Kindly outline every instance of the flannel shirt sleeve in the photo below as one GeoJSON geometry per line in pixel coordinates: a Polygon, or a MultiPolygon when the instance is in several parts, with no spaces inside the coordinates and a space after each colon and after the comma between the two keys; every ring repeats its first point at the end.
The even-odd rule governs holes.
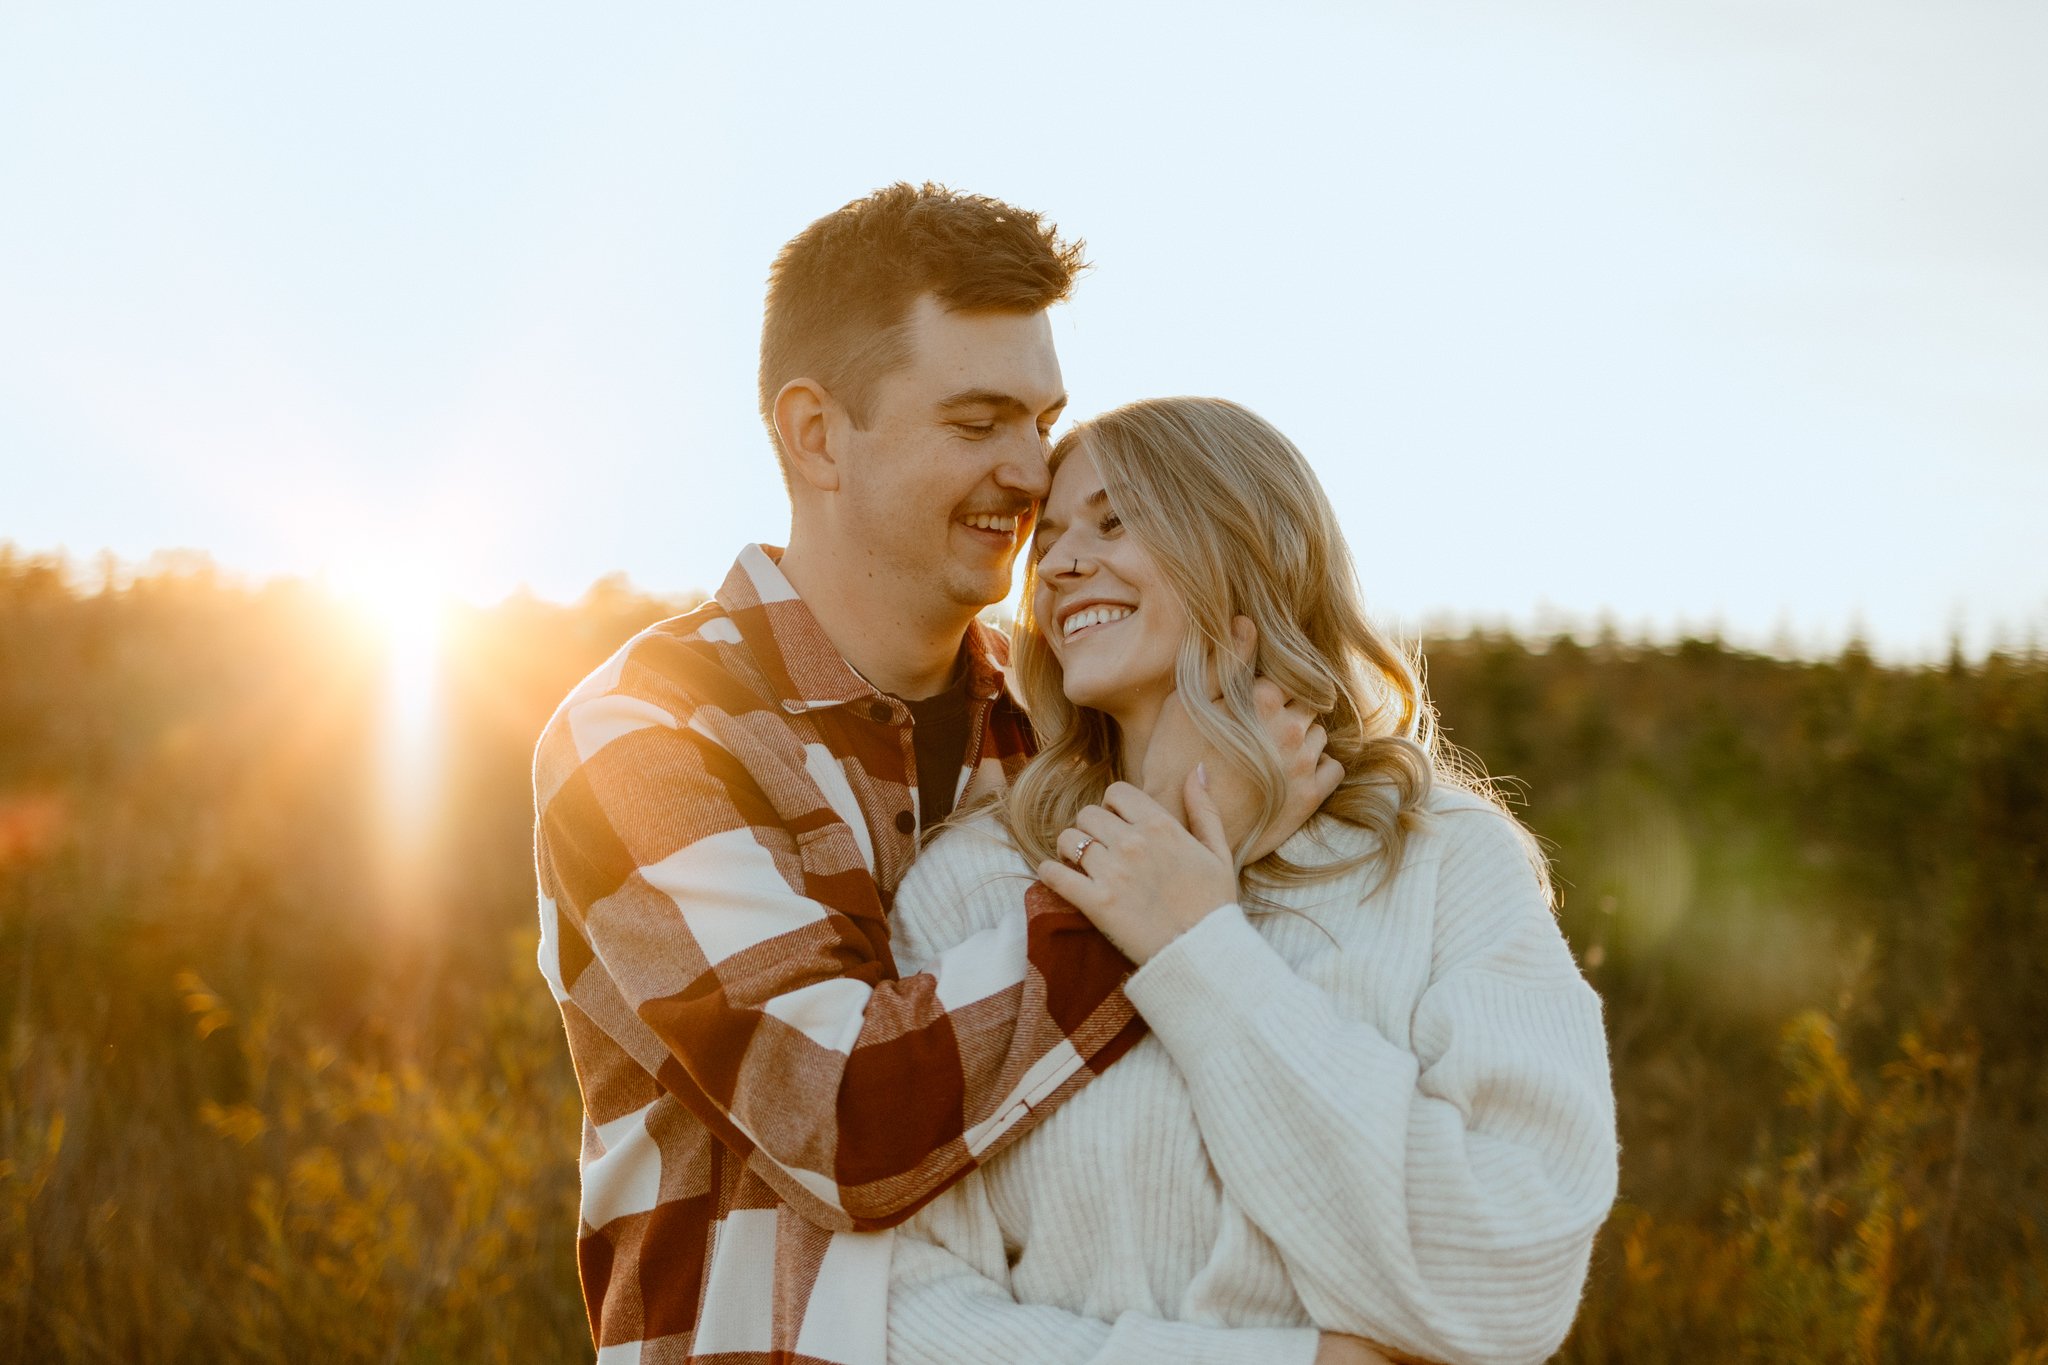
{"type": "Polygon", "coordinates": [[[570,701],[545,733],[536,757],[537,857],[542,893],[559,914],[562,990],[618,1004],[594,1021],[805,1219],[829,1230],[873,1230],[896,1225],[1128,1048],[1143,1031],[1120,987],[1131,966],[1079,913],[1040,886],[1020,894],[1025,912],[954,947],[915,976],[896,978],[882,903],[853,827],[843,820],[794,815],[798,802],[751,771],[727,748],[645,698],[612,693],[570,701]],[[586,970],[605,974],[608,990],[578,993],[575,980],[586,970]]]}

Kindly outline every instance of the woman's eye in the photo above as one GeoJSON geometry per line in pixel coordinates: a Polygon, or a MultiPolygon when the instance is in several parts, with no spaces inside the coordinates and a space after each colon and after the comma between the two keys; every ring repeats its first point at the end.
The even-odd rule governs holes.
{"type": "Polygon", "coordinates": [[[993,423],[963,423],[954,423],[956,428],[969,435],[977,437],[983,437],[993,434],[995,427],[993,423]]]}
{"type": "Polygon", "coordinates": [[[1121,518],[1112,512],[1104,517],[1098,525],[1098,533],[1106,537],[1113,534],[1122,528],[1121,518]]]}

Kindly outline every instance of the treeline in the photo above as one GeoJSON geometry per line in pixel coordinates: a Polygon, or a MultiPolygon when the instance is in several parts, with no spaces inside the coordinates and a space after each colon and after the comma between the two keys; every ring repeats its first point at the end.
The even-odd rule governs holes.
{"type": "MultiPolygon", "coordinates": [[[[640,626],[684,607],[608,580],[573,608],[522,599],[450,616],[424,751],[393,755],[386,740],[387,670],[376,630],[310,585],[226,583],[198,564],[83,587],[58,564],[0,552],[0,1357],[29,1360],[534,1360],[587,1356],[572,1253],[578,1101],[555,1013],[535,968],[528,767],[533,738],[566,688],[640,626]]],[[[1778,661],[1702,640],[1671,646],[1478,635],[1427,642],[1429,681],[1450,734],[1515,789],[1554,858],[1564,930],[1607,1004],[1623,1132],[1623,1201],[1602,1240],[1569,1361],[2048,1361],[2048,1056],[2048,659],[2037,653],[1888,668],[1856,648],[1828,661],[1778,661]]]]}

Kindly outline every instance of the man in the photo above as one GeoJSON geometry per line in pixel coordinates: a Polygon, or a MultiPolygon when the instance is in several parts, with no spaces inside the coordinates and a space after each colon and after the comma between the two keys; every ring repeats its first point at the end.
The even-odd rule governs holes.
{"type": "MultiPolygon", "coordinates": [[[[1029,724],[1002,687],[1003,642],[974,616],[1003,595],[1047,481],[1047,434],[1067,402],[1045,309],[1067,297],[1083,260],[1035,215],[983,198],[898,184],[817,221],[784,248],[771,272],[761,349],[760,404],[792,496],[789,548],[746,547],[712,602],[640,634],[565,699],[540,740],[535,767],[542,970],[561,1008],[585,1104],[579,1266],[600,1361],[882,1361],[890,1228],[998,1149],[1128,1048],[1142,1031],[1119,988],[1130,964],[1079,915],[1040,886],[1021,893],[1015,922],[958,946],[916,977],[895,976],[885,915],[922,832],[959,805],[999,790],[1030,754],[1029,724]]],[[[1286,718],[1275,734],[1300,746],[1306,721],[1286,718]]]]}

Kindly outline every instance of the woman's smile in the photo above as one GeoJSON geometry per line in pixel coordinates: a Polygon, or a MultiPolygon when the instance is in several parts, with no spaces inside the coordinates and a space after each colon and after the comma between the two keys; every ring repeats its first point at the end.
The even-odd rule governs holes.
{"type": "Polygon", "coordinates": [[[1062,643],[1069,643],[1121,623],[1134,615],[1137,609],[1133,606],[1082,602],[1061,608],[1059,615],[1062,643]]]}

